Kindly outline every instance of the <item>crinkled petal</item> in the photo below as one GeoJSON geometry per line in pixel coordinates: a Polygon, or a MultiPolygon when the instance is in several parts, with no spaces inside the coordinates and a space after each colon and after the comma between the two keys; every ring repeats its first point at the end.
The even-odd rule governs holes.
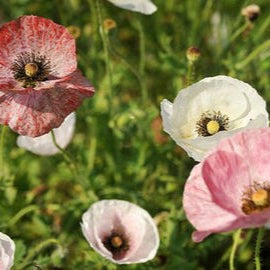
{"type": "MultiPolygon", "coordinates": [[[[53,142],[51,133],[48,133],[41,136],[33,138],[26,136],[19,136],[17,139],[17,146],[24,148],[33,153],[39,155],[46,156],[53,155],[59,152],[59,150],[53,142]]],[[[55,137],[57,143],[61,148],[65,148],[70,142],[72,138],[74,133],[76,117],[75,118],[75,113],[72,113],[66,117],[64,121],[59,128],[53,129],[55,137]]]]}
{"type": "Polygon", "coordinates": [[[133,11],[142,13],[148,15],[152,14],[153,13],[157,10],[157,7],[149,0],[135,0],[137,1],[131,0],[107,0],[109,1],[115,5],[119,7],[133,11]]]}
{"type": "Polygon", "coordinates": [[[33,137],[40,136],[47,133],[54,128],[59,127],[64,120],[66,116],[76,109],[82,102],[84,98],[93,96],[94,89],[90,83],[84,78],[79,70],[76,71],[60,80],[58,80],[45,82],[40,84],[39,88],[36,89],[28,88],[24,91],[8,91],[0,92],[0,123],[7,125],[16,132],[22,135],[33,137]]]}
{"type": "Polygon", "coordinates": [[[211,191],[206,184],[202,176],[201,170],[202,168],[202,164],[197,164],[193,169],[189,178],[186,183],[183,196],[183,206],[186,213],[187,218],[196,229],[200,232],[208,232],[208,235],[214,232],[218,231],[222,231],[226,228],[229,228],[230,226],[237,218],[233,212],[231,212],[227,209],[222,208],[215,200],[212,195],[211,191]]]}
{"type": "Polygon", "coordinates": [[[75,41],[66,28],[53,22],[52,20],[36,16],[23,16],[5,24],[0,29],[0,77],[13,77],[10,67],[19,56],[23,53],[33,53],[44,57],[50,62],[51,75],[58,77],[66,76],[72,72],[75,71],[77,66],[76,55],[75,41]]]}
{"type": "Polygon", "coordinates": [[[270,167],[269,163],[270,157],[270,128],[263,128],[259,129],[251,129],[234,135],[221,141],[216,148],[209,153],[202,162],[193,169],[185,187],[184,194],[184,207],[187,217],[197,230],[193,235],[194,241],[201,241],[207,236],[213,233],[230,231],[239,228],[250,228],[263,226],[269,223],[270,217],[270,211],[269,207],[260,211],[256,211],[246,214],[242,211],[243,197],[249,189],[253,187],[255,183],[264,186],[270,184],[270,167]]]}
{"type": "Polygon", "coordinates": [[[172,105],[166,100],[162,101],[161,106],[161,113],[163,120],[164,130],[171,136],[173,140],[187,152],[189,156],[193,157],[196,161],[200,161],[208,151],[214,148],[220,140],[242,130],[255,127],[268,127],[268,114],[266,110],[266,103],[250,85],[236,79],[225,76],[217,76],[204,79],[180,91],[172,105]],[[229,118],[228,124],[225,131],[220,131],[211,136],[200,136],[196,130],[198,122],[204,113],[215,113],[219,112],[229,118]],[[174,108],[168,110],[169,105],[174,108]]]}

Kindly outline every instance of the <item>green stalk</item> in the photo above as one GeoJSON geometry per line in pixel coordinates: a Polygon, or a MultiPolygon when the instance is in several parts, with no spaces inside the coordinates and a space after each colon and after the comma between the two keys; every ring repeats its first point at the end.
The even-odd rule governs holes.
{"type": "Polygon", "coordinates": [[[268,39],[254,50],[242,61],[235,65],[237,69],[241,69],[243,68],[259,55],[262,52],[270,48],[270,39],[268,39]]]}
{"type": "Polygon", "coordinates": [[[147,104],[146,103],[148,96],[147,89],[145,81],[145,67],[146,59],[145,54],[146,56],[145,47],[145,34],[143,28],[143,27],[140,21],[138,21],[137,26],[137,27],[139,34],[139,38],[140,54],[139,71],[141,79],[141,83],[142,97],[143,104],[147,104]]]}
{"type": "Polygon", "coordinates": [[[112,70],[110,60],[109,51],[110,47],[109,44],[109,40],[104,28],[103,21],[104,21],[102,12],[101,7],[101,0],[96,0],[96,12],[98,16],[98,20],[101,38],[102,40],[105,57],[106,73],[108,77],[109,81],[108,94],[109,105],[111,108],[112,98],[112,84],[113,86],[112,79],[112,70]]]}
{"type": "Polygon", "coordinates": [[[233,270],[235,269],[234,266],[234,260],[236,251],[239,241],[241,233],[241,229],[239,229],[234,233],[233,238],[234,239],[230,255],[229,266],[231,267],[228,269],[233,270]]]}
{"type": "Polygon", "coordinates": [[[188,65],[187,78],[186,86],[188,86],[192,84],[194,80],[194,62],[192,61],[188,61],[188,65]]]}
{"type": "Polygon", "coordinates": [[[62,247],[56,239],[49,239],[42,242],[33,249],[30,249],[30,251],[28,255],[24,260],[17,268],[18,270],[22,270],[27,269],[26,267],[31,265],[33,264],[33,260],[37,254],[39,254],[42,250],[51,245],[56,245],[60,247],[62,247]]]}
{"type": "Polygon", "coordinates": [[[262,227],[258,229],[258,233],[256,241],[255,252],[255,262],[256,270],[261,270],[260,255],[260,250],[263,238],[264,232],[264,227],[262,227]]]}

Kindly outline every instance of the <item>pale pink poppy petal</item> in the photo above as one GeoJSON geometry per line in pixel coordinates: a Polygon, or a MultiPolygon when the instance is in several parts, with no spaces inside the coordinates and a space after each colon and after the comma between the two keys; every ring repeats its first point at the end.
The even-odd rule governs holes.
{"type": "MultiPolygon", "coordinates": [[[[17,145],[35,154],[44,156],[48,156],[56,154],[60,151],[53,142],[52,136],[51,132],[43,135],[35,138],[26,136],[18,136],[17,141],[17,145]]],[[[72,138],[74,133],[76,117],[75,118],[75,113],[72,113],[66,117],[66,118],[59,128],[53,129],[56,141],[58,145],[62,148],[66,148],[70,142],[72,138]]]]}
{"type": "Polygon", "coordinates": [[[5,234],[0,232],[0,270],[8,270],[12,267],[14,259],[15,247],[15,245],[12,239],[10,239],[10,237],[5,234]]]}
{"type": "Polygon", "coordinates": [[[270,152],[270,128],[263,129],[254,129],[239,133],[223,140],[219,144],[202,162],[193,169],[189,178],[186,183],[183,201],[185,211],[188,219],[197,230],[193,235],[193,240],[199,242],[212,233],[225,232],[240,228],[248,228],[264,226],[269,223],[270,217],[270,205],[267,199],[270,189],[270,168],[269,164],[270,152]],[[264,195],[259,195],[257,191],[262,191],[264,195]],[[255,202],[259,199],[258,204],[255,202]]]}
{"type": "Polygon", "coordinates": [[[84,235],[93,249],[106,258],[118,264],[125,264],[145,262],[153,258],[156,254],[159,243],[159,238],[156,226],[150,215],[143,209],[136,205],[126,201],[116,200],[103,200],[92,205],[83,215],[81,227],[84,235]],[[118,248],[112,248],[112,238],[120,236],[124,243],[118,248]]]}

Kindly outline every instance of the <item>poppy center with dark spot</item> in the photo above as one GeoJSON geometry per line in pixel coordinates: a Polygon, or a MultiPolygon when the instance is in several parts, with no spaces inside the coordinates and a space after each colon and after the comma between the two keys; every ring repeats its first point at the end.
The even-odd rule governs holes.
{"type": "Polygon", "coordinates": [[[47,80],[47,78],[50,72],[50,66],[49,62],[45,57],[38,54],[32,53],[23,53],[19,56],[18,56],[11,67],[12,72],[13,70],[14,77],[17,81],[21,82],[23,87],[27,88],[28,87],[35,87],[37,83],[43,81],[47,80]]]}
{"type": "Polygon", "coordinates": [[[128,250],[129,250],[129,246],[128,239],[123,232],[117,231],[112,231],[111,234],[105,237],[104,237],[103,241],[102,241],[107,250],[109,250],[112,254],[113,258],[118,260],[123,258],[128,250]]]}
{"type": "Polygon", "coordinates": [[[229,119],[229,117],[225,115],[221,114],[221,112],[220,111],[216,112],[212,112],[206,111],[208,112],[203,113],[198,121],[197,120],[196,127],[196,132],[197,132],[199,136],[204,136],[204,137],[213,135],[220,131],[223,131],[228,129],[229,119]]]}
{"type": "Polygon", "coordinates": [[[248,187],[246,191],[243,193],[242,202],[242,206],[241,208],[243,212],[247,215],[249,215],[253,213],[257,213],[262,211],[266,209],[266,208],[270,208],[270,184],[268,183],[262,184],[258,183],[256,183],[251,186],[252,187],[248,187]]]}

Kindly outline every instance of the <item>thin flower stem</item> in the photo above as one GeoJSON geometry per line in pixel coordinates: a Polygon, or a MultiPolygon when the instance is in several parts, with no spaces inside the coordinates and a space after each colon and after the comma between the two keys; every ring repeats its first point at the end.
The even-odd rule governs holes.
{"type": "Polygon", "coordinates": [[[231,250],[229,264],[230,268],[228,269],[232,270],[236,269],[234,267],[234,260],[236,251],[239,241],[241,233],[241,231],[243,230],[239,229],[234,233],[233,238],[233,245],[231,250]]]}
{"type": "Polygon", "coordinates": [[[142,24],[140,21],[138,21],[137,26],[139,34],[140,55],[139,69],[141,78],[141,82],[142,98],[143,103],[144,105],[147,100],[148,96],[147,89],[145,81],[145,65],[146,61],[145,54],[145,35],[142,24]]]}
{"type": "Polygon", "coordinates": [[[190,61],[189,60],[188,64],[187,79],[186,86],[188,86],[192,84],[194,80],[194,62],[190,61]]]}
{"type": "Polygon", "coordinates": [[[256,270],[261,270],[260,255],[260,250],[263,238],[264,232],[264,227],[262,227],[258,229],[258,233],[256,241],[255,252],[255,262],[256,270]]]}
{"type": "Polygon", "coordinates": [[[112,99],[112,84],[113,86],[112,79],[112,70],[110,60],[109,51],[110,47],[109,44],[109,40],[106,32],[104,28],[103,20],[103,16],[101,8],[101,2],[100,0],[96,0],[96,11],[98,16],[98,20],[101,38],[102,39],[103,47],[104,52],[105,56],[106,72],[109,80],[108,93],[108,97],[110,105],[111,105],[112,99]]]}
{"type": "MultiPolygon", "coordinates": [[[[79,171],[78,167],[76,163],[72,158],[56,141],[55,135],[53,130],[51,130],[52,139],[55,146],[61,152],[66,163],[67,163],[75,177],[79,180],[80,183],[83,187],[88,188],[90,183],[86,177],[82,174],[79,171]]],[[[97,195],[93,192],[95,195],[95,196],[97,195]]]]}
{"type": "Polygon", "coordinates": [[[66,162],[74,168],[71,168],[76,170],[77,168],[76,164],[74,163],[72,159],[64,149],[56,142],[56,138],[53,130],[51,130],[52,139],[55,146],[62,154],[66,162]]]}
{"type": "Polygon", "coordinates": [[[7,227],[11,227],[15,225],[22,217],[31,212],[34,212],[38,210],[39,209],[37,205],[30,205],[22,209],[13,217],[9,220],[8,225],[7,227]]]}
{"type": "Polygon", "coordinates": [[[26,267],[31,265],[34,263],[32,262],[35,257],[38,254],[45,248],[51,245],[56,245],[60,247],[61,249],[61,246],[59,242],[55,239],[49,239],[42,242],[33,249],[30,249],[30,251],[28,255],[24,260],[17,268],[18,270],[22,270],[27,268],[26,267]]]}
{"type": "MultiPolygon", "coordinates": [[[[4,156],[3,158],[4,152],[4,139],[6,130],[6,126],[2,126],[0,141],[0,173],[3,173],[4,165],[4,156]]],[[[0,175],[0,179],[2,179],[3,175],[0,175]]]]}
{"type": "Polygon", "coordinates": [[[262,52],[270,48],[270,39],[268,39],[254,50],[242,61],[236,64],[236,68],[238,69],[242,69],[243,68],[259,55],[262,52]]]}

